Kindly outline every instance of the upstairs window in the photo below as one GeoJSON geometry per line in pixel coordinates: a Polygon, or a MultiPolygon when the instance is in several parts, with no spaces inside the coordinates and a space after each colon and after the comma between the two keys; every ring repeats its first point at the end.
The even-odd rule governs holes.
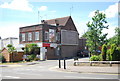
{"type": "Polygon", "coordinates": [[[35,40],[39,40],[39,32],[35,32],[35,40]]]}
{"type": "Polygon", "coordinates": [[[32,41],[32,33],[28,33],[28,41],[32,41]]]}
{"type": "Polygon", "coordinates": [[[25,33],[20,34],[22,35],[22,41],[25,41],[25,33]]]}
{"type": "Polygon", "coordinates": [[[44,34],[45,40],[49,40],[49,32],[47,31],[45,31],[45,36],[44,34]]]}
{"type": "Polygon", "coordinates": [[[59,41],[60,41],[60,32],[57,32],[56,35],[56,40],[59,41]]]}

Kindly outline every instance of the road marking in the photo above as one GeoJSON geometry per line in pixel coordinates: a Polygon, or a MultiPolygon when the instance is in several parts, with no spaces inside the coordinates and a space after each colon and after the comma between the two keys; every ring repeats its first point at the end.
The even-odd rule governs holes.
{"type": "Polygon", "coordinates": [[[97,72],[99,73],[95,72],[79,72],[77,73],[88,74],[97,74],[102,75],[100,74],[105,75],[120,75],[120,74],[114,73],[105,73],[97,72]]]}
{"type": "Polygon", "coordinates": [[[4,77],[11,78],[18,79],[21,77],[9,76],[1,76],[4,77]]]}
{"type": "MultiPolygon", "coordinates": [[[[89,77],[85,77],[75,76],[65,76],[63,77],[74,78],[85,79],[93,79],[93,78],[89,77]]],[[[96,78],[94,77],[94,79],[104,79],[106,78],[96,78]]]]}

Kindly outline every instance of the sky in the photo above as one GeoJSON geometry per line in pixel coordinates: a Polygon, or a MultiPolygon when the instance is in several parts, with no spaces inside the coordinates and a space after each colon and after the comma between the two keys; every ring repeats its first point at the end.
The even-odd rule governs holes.
{"type": "Polygon", "coordinates": [[[106,20],[108,21],[109,29],[105,30],[103,30],[103,33],[108,33],[107,39],[115,35],[115,30],[114,32],[115,27],[118,27],[118,5],[117,1],[105,2],[94,2],[96,1],[89,2],[85,1],[87,2],[80,1],[82,2],[74,2],[76,1],[70,2],[62,2],[53,2],[55,1],[49,2],[44,2],[37,0],[0,0],[0,35],[2,38],[11,37],[15,37],[19,38],[19,28],[22,27],[26,26],[33,25],[40,23],[41,20],[52,19],[61,17],[70,16],[70,14],[80,35],[80,37],[86,32],[88,28],[87,28],[86,24],[89,20],[90,22],[93,15],[94,17],[94,12],[95,10],[99,10],[101,12],[106,14],[106,20]],[[38,16],[38,12],[39,10],[39,14],[38,16]]]}

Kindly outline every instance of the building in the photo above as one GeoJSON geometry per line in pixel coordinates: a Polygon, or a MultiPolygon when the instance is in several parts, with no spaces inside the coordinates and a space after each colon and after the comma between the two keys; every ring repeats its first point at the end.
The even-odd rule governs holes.
{"type": "Polygon", "coordinates": [[[9,53],[7,48],[3,48],[1,52],[4,57],[6,62],[21,61],[23,60],[24,51],[20,48],[17,48],[15,53],[11,54],[9,53]]]}
{"type": "Polygon", "coordinates": [[[2,48],[2,40],[0,36],[0,51],[2,48]]]}
{"type": "Polygon", "coordinates": [[[79,35],[77,30],[71,17],[72,16],[69,16],[65,17],[59,18],[48,20],[43,20],[42,19],[41,24],[34,25],[30,26],[20,27],[19,37],[20,41],[20,45],[21,47],[25,47],[25,44],[30,43],[37,43],[40,48],[40,59],[43,60],[44,60],[46,56],[48,60],[49,59],[57,59],[58,57],[63,58],[68,57],[66,58],[70,58],[76,56],[77,50],[78,50],[78,46],[79,42],[78,43],[79,37],[79,35]]]}
{"type": "Polygon", "coordinates": [[[87,39],[85,38],[80,38],[79,41],[79,50],[84,51],[82,50],[87,50],[88,49],[86,45],[86,43],[87,39]]]}
{"type": "Polygon", "coordinates": [[[0,36],[0,47],[1,51],[5,46],[6,48],[8,44],[10,44],[14,46],[15,48],[18,47],[19,43],[19,42],[18,38],[12,37],[10,37],[2,39],[1,38],[0,36]]]}

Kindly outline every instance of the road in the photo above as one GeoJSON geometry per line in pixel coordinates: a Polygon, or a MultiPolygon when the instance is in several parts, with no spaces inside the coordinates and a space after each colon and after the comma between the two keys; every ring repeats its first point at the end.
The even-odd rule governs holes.
{"type": "MultiPolygon", "coordinates": [[[[21,64],[20,66],[4,67],[2,69],[2,78],[5,79],[118,79],[118,75],[114,74],[105,74],[89,73],[81,73],[69,72],[65,72],[59,71],[52,69],[56,66],[57,68],[58,64],[58,61],[56,60],[48,60],[46,61],[41,61],[36,64],[30,65],[21,64]]],[[[73,63],[71,61],[67,60],[67,64],[73,63]]]]}

